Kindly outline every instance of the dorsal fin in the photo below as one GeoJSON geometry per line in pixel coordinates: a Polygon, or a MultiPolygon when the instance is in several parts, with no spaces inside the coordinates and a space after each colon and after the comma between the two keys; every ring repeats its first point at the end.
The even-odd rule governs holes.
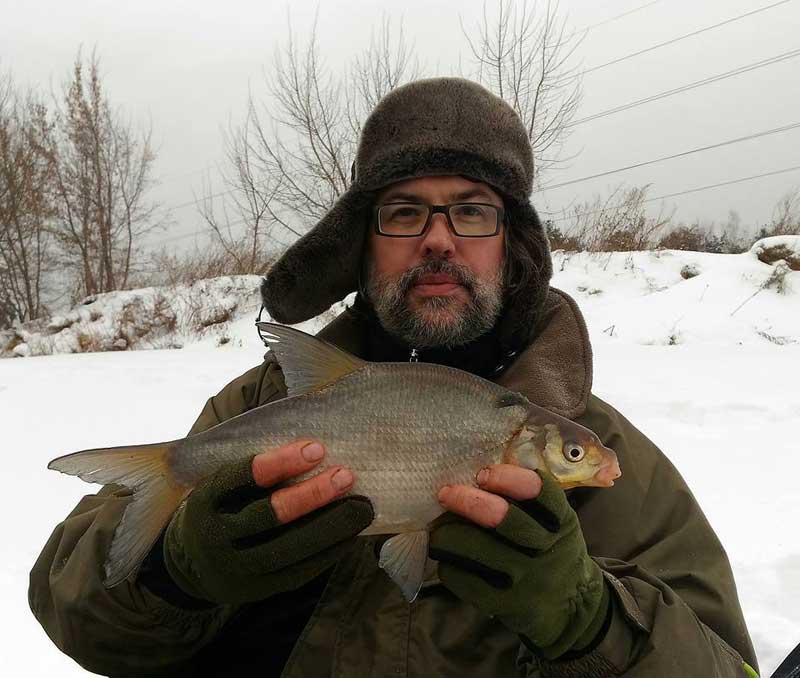
{"type": "Polygon", "coordinates": [[[320,339],[293,328],[268,322],[261,321],[256,324],[262,332],[262,338],[268,342],[282,369],[287,386],[289,397],[316,391],[359,369],[366,364],[364,361],[320,339]]]}

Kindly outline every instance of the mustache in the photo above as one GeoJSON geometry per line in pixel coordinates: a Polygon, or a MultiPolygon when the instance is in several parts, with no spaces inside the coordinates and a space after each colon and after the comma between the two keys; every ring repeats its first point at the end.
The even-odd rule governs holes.
{"type": "Polygon", "coordinates": [[[476,277],[468,267],[450,262],[444,259],[429,259],[420,264],[409,269],[398,279],[398,285],[403,295],[419,282],[424,275],[433,274],[442,274],[450,276],[470,293],[474,292],[477,281],[476,277]]]}

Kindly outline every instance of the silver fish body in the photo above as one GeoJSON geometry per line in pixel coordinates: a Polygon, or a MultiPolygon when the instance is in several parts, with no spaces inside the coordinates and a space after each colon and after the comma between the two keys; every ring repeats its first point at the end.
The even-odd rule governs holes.
{"type": "Polygon", "coordinates": [[[375,519],[365,534],[390,533],[423,529],[443,511],[435,496],[444,484],[473,484],[479,468],[500,461],[511,439],[520,431],[528,415],[528,408],[516,403],[502,407],[502,398],[509,393],[505,388],[455,369],[436,365],[401,363],[369,363],[323,390],[283,399],[253,410],[208,431],[178,442],[170,460],[175,481],[192,487],[223,465],[308,436],[323,441],[327,451],[325,461],[311,472],[294,480],[298,482],[333,466],[347,466],[353,470],[357,479],[351,493],[366,495],[374,505],[375,519]]]}

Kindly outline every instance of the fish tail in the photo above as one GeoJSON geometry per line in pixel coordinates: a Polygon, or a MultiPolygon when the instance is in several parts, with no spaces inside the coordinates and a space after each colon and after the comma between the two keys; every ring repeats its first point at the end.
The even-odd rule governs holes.
{"type": "Polygon", "coordinates": [[[122,485],[132,490],[132,497],[114,534],[105,564],[105,587],[111,587],[121,582],[137,569],[182,501],[194,489],[174,481],[169,464],[169,453],[175,442],[145,445],[86,450],[54,459],[48,464],[48,468],[79,477],[87,482],[122,485]]]}

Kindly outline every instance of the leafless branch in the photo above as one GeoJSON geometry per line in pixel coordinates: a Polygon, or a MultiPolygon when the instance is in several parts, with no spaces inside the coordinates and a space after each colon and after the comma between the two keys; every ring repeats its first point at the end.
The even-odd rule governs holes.
{"type": "Polygon", "coordinates": [[[60,246],[64,264],[73,274],[78,296],[126,288],[142,236],[158,224],[155,205],[147,201],[155,155],[151,146],[151,133],[149,129],[139,132],[110,106],[103,87],[99,59],[94,52],[85,64],[80,52],[73,66],[71,78],[64,85],[61,99],[55,101],[55,123],[43,140],[42,149],[54,166],[54,187],[57,212],[53,232],[60,246]]]}
{"type": "MultiPolygon", "coordinates": [[[[401,24],[399,30],[385,17],[367,47],[340,76],[332,70],[320,52],[318,40],[318,20],[314,21],[305,43],[299,43],[289,21],[286,42],[276,49],[266,81],[269,102],[257,102],[251,94],[244,123],[226,135],[227,169],[222,172],[228,195],[229,224],[244,225],[239,237],[247,239],[254,252],[256,239],[267,245],[299,236],[322,216],[347,189],[362,123],[379,99],[395,87],[419,74],[419,66],[406,41],[401,24]]],[[[230,232],[224,230],[223,206],[217,206],[219,217],[213,213],[214,206],[205,201],[201,213],[215,239],[231,248],[234,243],[230,232]]],[[[210,184],[203,188],[210,196],[210,184]]]]}
{"type": "Polygon", "coordinates": [[[484,2],[482,21],[472,32],[462,25],[462,31],[471,51],[476,79],[507,101],[517,112],[525,124],[533,149],[537,169],[536,187],[541,188],[548,173],[570,159],[563,157],[563,146],[569,134],[568,122],[575,116],[581,97],[581,82],[575,66],[570,65],[581,39],[566,29],[566,19],[560,18],[558,4],[549,0],[541,7],[534,1],[500,0],[490,5],[497,11],[493,17],[484,2]]]}
{"type": "Polygon", "coordinates": [[[53,265],[53,250],[48,228],[53,212],[50,185],[52,170],[50,162],[40,151],[38,140],[47,128],[47,111],[42,102],[31,92],[23,93],[15,90],[10,75],[0,76],[0,327],[9,325],[12,321],[24,321],[37,318],[45,311],[43,296],[46,273],[53,265]]]}
{"type": "Polygon", "coordinates": [[[647,249],[654,245],[659,235],[669,228],[674,212],[666,213],[663,204],[656,215],[648,216],[645,206],[650,185],[627,188],[619,184],[604,197],[597,195],[591,200],[575,204],[565,216],[563,228],[555,222],[549,222],[548,234],[554,249],[561,248],[597,252],[606,251],[635,251],[647,249]]]}

